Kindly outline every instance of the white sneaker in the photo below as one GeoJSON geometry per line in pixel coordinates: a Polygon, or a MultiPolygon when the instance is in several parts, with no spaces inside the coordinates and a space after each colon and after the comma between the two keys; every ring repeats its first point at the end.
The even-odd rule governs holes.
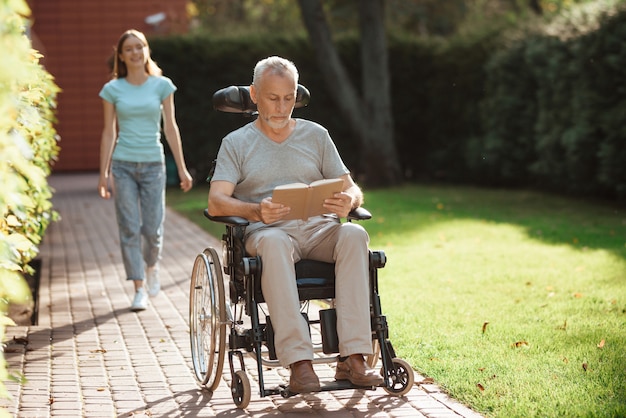
{"type": "Polygon", "coordinates": [[[144,288],[139,288],[136,292],[130,309],[135,312],[142,311],[146,309],[148,304],[148,298],[146,292],[144,288]]]}
{"type": "Polygon", "coordinates": [[[158,274],[158,265],[146,268],[146,278],[148,293],[151,296],[155,296],[159,293],[160,289],[160,284],[158,274]]]}

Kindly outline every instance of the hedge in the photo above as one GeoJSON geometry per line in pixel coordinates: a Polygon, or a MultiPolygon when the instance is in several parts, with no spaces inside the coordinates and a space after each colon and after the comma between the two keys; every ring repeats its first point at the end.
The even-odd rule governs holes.
{"type": "MultiPolygon", "coordinates": [[[[53,125],[56,94],[58,90],[51,77],[38,62],[39,56],[24,33],[30,11],[25,2],[20,0],[2,0],[0,11],[0,21],[4,23],[0,28],[2,65],[0,69],[0,178],[2,182],[0,189],[0,324],[0,338],[4,337],[5,326],[12,322],[6,315],[9,303],[24,303],[33,298],[22,273],[27,272],[32,273],[29,264],[37,254],[39,245],[48,225],[56,217],[50,201],[52,193],[46,178],[50,173],[50,164],[58,154],[56,135],[53,125]]],[[[3,355],[0,366],[0,396],[6,396],[7,392],[2,382],[10,378],[3,355]]],[[[0,416],[9,416],[4,410],[0,409],[0,416]]]]}

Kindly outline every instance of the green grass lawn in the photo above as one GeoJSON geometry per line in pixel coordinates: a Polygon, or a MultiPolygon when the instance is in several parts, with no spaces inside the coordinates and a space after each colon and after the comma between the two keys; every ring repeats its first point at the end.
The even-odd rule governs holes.
{"type": "MultiPolygon", "coordinates": [[[[383,309],[389,320],[391,339],[398,354],[425,376],[431,377],[453,397],[486,416],[501,417],[626,416],[626,210],[618,205],[552,196],[526,191],[491,190],[461,187],[409,186],[385,190],[365,190],[366,206],[375,217],[363,224],[371,234],[371,249],[384,250],[388,258],[387,266],[380,272],[380,287],[383,309]]],[[[206,228],[209,224],[200,213],[206,205],[207,189],[200,188],[189,194],[168,189],[168,204],[206,228]]],[[[224,228],[209,230],[219,236],[224,228]]]]}

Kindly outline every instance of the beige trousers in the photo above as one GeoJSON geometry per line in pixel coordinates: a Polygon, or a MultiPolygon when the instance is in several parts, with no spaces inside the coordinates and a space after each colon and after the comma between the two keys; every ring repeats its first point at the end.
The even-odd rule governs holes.
{"type": "Polygon", "coordinates": [[[285,367],[297,361],[313,359],[313,348],[307,324],[300,314],[300,305],[295,278],[295,263],[302,258],[335,263],[337,326],[340,355],[345,356],[360,353],[367,355],[372,353],[370,308],[368,235],[364,228],[354,223],[340,223],[334,218],[316,217],[306,221],[283,222],[278,226],[269,225],[253,232],[246,238],[246,251],[253,256],[260,255],[262,262],[261,286],[275,332],[275,344],[278,360],[285,367]]]}

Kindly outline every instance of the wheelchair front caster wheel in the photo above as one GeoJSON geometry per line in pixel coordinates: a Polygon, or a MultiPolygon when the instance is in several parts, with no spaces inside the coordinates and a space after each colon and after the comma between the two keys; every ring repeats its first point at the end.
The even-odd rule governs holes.
{"type": "Polygon", "coordinates": [[[389,371],[388,375],[385,378],[387,383],[384,388],[387,393],[398,397],[406,394],[410,391],[414,384],[414,373],[412,367],[404,360],[397,358],[392,358],[392,367],[389,371]]]}
{"type": "Polygon", "coordinates": [[[233,400],[237,408],[244,409],[248,406],[251,399],[251,387],[249,379],[245,371],[241,370],[234,373],[231,389],[233,400]]]}

